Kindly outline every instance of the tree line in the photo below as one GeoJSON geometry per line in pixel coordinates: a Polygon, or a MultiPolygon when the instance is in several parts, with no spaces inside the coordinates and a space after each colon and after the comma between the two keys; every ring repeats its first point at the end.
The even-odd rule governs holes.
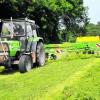
{"type": "Polygon", "coordinates": [[[36,24],[38,24],[40,28],[41,32],[40,37],[41,35],[44,39],[46,43],[56,43],[64,41],[68,40],[67,41],[71,40],[71,38],[76,36],[78,34],[84,35],[86,32],[86,26],[88,22],[88,19],[86,9],[83,5],[83,0],[0,0],[0,18],[4,18],[3,19],[12,17],[15,18],[20,18],[27,17],[31,19],[36,21],[36,24]]]}
{"type": "Polygon", "coordinates": [[[86,28],[87,33],[85,34],[88,36],[100,36],[100,22],[96,23],[98,24],[89,23],[86,28]]]}

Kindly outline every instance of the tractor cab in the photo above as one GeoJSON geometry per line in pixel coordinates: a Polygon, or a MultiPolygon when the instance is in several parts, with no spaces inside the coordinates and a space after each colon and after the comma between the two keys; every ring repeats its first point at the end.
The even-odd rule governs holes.
{"type": "Polygon", "coordinates": [[[15,19],[11,20],[13,19],[9,20],[2,20],[0,23],[0,31],[1,35],[0,33],[1,38],[11,38],[12,39],[16,37],[21,37],[30,36],[30,37],[34,35],[37,36],[36,32],[36,28],[39,28],[37,27],[39,26],[35,25],[35,21],[30,20],[26,18],[25,20],[21,19],[15,19]]]}

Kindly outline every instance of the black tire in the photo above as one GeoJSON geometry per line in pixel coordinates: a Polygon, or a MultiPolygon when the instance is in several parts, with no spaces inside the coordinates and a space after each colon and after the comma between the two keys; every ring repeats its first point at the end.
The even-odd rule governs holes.
{"type": "Polygon", "coordinates": [[[19,64],[19,70],[22,74],[23,73],[30,71],[32,67],[32,60],[31,56],[27,55],[23,55],[20,57],[19,64]]]}
{"type": "Polygon", "coordinates": [[[84,52],[83,50],[83,54],[86,54],[85,50],[84,52]]]}
{"type": "Polygon", "coordinates": [[[37,44],[36,57],[36,65],[39,66],[43,66],[45,64],[45,60],[46,60],[44,47],[42,42],[40,42],[37,44]]]}
{"type": "Polygon", "coordinates": [[[93,50],[92,49],[91,54],[95,54],[95,51],[93,50]]]}
{"type": "Polygon", "coordinates": [[[91,49],[90,51],[89,49],[88,54],[92,54],[91,49]]]}
{"type": "Polygon", "coordinates": [[[6,61],[4,65],[5,69],[9,69],[12,68],[12,65],[10,57],[9,60],[6,61]]]}
{"type": "Polygon", "coordinates": [[[51,54],[51,58],[50,56],[51,60],[57,60],[57,56],[55,54],[51,54]]]}

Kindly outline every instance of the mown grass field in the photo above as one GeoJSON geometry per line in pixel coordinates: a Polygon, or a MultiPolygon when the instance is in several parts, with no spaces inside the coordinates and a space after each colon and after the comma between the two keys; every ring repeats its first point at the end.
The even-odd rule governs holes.
{"type": "Polygon", "coordinates": [[[19,72],[12,72],[12,71],[8,73],[3,71],[3,68],[1,68],[0,77],[0,100],[100,100],[100,58],[89,55],[81,55],[83,54],[77,55],[74,53],[68,54],[70,53],[65,53],[61,58],[55,61],[49,61],[44,67],[34,68],[29,72],[24,74],[20,74],[19,72]]]}

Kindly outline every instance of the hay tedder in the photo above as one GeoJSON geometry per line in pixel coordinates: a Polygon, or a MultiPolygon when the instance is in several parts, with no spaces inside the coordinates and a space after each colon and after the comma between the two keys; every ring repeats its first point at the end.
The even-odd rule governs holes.
{"type": "Polygon", "coordinates": [[[81,52],[82,50],[83,54],[94,54],[100,51],[100,36],[88,36],[86,37],[77,37],[76,42],[77,43],[74,43],[72,48],[70,49],[77,51],[77,52],[81,52]]]}

